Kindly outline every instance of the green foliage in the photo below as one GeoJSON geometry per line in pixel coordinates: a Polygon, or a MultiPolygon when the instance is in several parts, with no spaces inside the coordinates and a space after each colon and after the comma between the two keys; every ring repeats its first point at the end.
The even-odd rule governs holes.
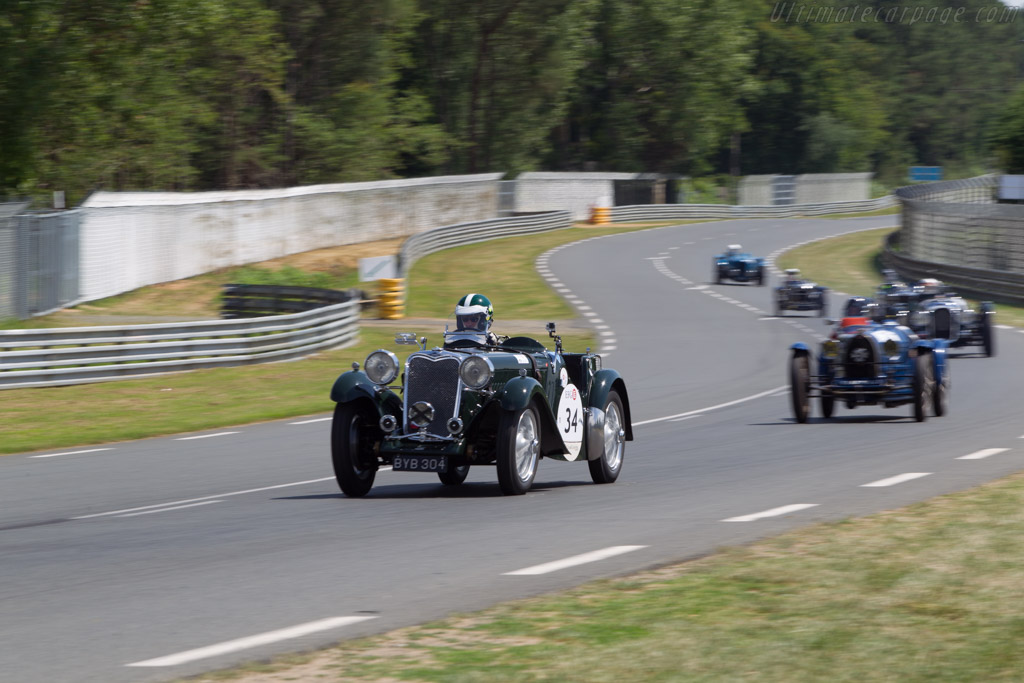
{"type": "Polygon", "coordinates": [[[72,206],[92,190],[191,190],[271,187],[482,171],[516,172],[530,169],[674,172],[689,175],[874,171],[885,185],[903,184],[908,164],[943,165],[948,176],[987,168],[995,152],[1014,168],[1020,116],[1008,99],[1024,68],[1024,19],[996,0],[966,0],[955,7],[932,0],[904,6],[885,1],[857,6],[882,20],[851,19],[849,5],[833,0],[807,4],[757,0],[395,0],[371,3],[354,0],[153,0],[126,4],[112,0],[14,0],[0,4],[0,193],[40,196],[64,189],[72,206]],[[892,15],[893,10],[932,12],[931,19],[892,15]],[[795,18],[783,13],[798,5],[814,14],[795,18]]]}
{"type": "Polygon", "coordinates": [[[1007,174],[1024,174],[1024,87],[1020,87],[1017,91],[998,120],[991,135],[991,139],[997,153],[1000,167],[1007,174]]]}

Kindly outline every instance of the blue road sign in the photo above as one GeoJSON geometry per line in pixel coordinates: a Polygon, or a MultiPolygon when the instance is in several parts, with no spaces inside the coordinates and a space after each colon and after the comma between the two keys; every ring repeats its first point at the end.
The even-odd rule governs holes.
{"type": "Polygon", "coordinates": [[[937,181],[942,180],[943,174],[941,166],[909,166],[909,181],[937,181]]]}

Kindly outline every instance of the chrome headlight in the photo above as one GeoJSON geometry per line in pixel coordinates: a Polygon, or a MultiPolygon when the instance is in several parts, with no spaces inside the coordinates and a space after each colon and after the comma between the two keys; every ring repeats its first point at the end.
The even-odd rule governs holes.
{"type": "Polygon", "coordinates": [[[397,376],[399,367],[398,359],[392,352],[380,349],[373,352],[367,357],[364,366],[365,371],[370,380],[376,384],[382,385],[386,385],[393,381],[397,376]]]}
{"type": "Polygon", "coordinates": [[[466,358],[461,364],[459,370],[460,377],[463,383],[468,387],[474,389],[482,389],[492,380],[494,373],[494,368],[490,360],[483,356],[472,355],[466,358]]]}
{"type": "Polygon", "coordinates": [[[840,350],[840,343],[836,340],[830,339],[825,341],[824,342],[822,348],[823,355],[828,358],[837,358],[840,350]]]}

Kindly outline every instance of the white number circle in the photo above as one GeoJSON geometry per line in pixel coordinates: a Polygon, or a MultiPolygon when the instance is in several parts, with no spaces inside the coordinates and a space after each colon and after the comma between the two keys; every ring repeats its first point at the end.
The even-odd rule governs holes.
{"type": "Polygon", "coordinates": [[[580,394],[576,386],[570,383],[565,386],[561,394],[557,410],[557,424],[562,438],[569,450],[565,457],[571,461],[577,459],[580,455],[583,438],[584,422],[584,411],[580,394]]]}

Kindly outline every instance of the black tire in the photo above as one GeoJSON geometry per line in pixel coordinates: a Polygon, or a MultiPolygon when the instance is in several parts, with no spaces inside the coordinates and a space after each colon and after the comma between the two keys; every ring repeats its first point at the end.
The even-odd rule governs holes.
{"type": "Polygon", "coordinates": [[[763,266],[759,266],[757,273],[757,286],[765,286],[766,282],[765,270],[763,266]]]}
{"type": "Polygon", "coordinates": [[[531,487],[537,472],[539,458],[541,431],[540,421],[536,409],[530,405],[521,410],[502,413],[497,439],[497,452],[496,463],[499,485],[504,495],[521,495],[526,493],[531,487]]]}
{"type": "Polygon", "coordinates": [[[994,335],[992,327],[991,313],[985,313],[982,318],[981,331],[982,343],[984,351],[986,357],[991,357],[995,355],[995,348],[994,335]]]}
{"type": "Polygon", "coordinates": [[[791,358],[790,369],[791,401],[794,416],[797,422],[802,424],[808,421],[810,410],[809,398],[810,388],[810,380],[809,359],[806,354],[796,354],[791,358]]]}
{"type": "Polygon", "coordinates": [[[912,384],[913,394],[913,416],[918,423],[927,419],[925,407],[929,404],[932,380],[932,360],[927,353],[919,353],[915,360],[915,366],[912,384]]]}
{"type": "Polygon", "coordinates": [[[438,475],[441,483],[447,486],[455,486],[460,485],[464,482],[468,475],[470,467],[468,464],[462,466],[454,467],[445,472],[439,472],[438,475]]]}
{"type": "Polygon", "coordinates": [[[619,475],[623,463],[625,447],[625,415],[622,402],[616,391],[612,390],[609,393],[603,409],[605,417],[603,433],[603,445],[601,457],[593,460],[588,460],[589,467],[592,479],[596,484],[605,484],[615,482],[619,475]]]}
{"type": "Polygon", "coordinates": [[[332,461],[337,482],[343,493],[350,497],[361,497],[366,495],[373,485],[377,469],[376,457],[372,455],[372,446],[375,426],[370,416],[353,404],[345,403],[336,406],[332,423],[331,439],[332,461]]]}
{"type": "Polygon", "coordinates": [[[932,396],[932,402],[933,412],[936,417],[942,417],[947,413],[948,391],[948,385],[946,381],[934,384],[932,396]]]}
{"type": "Polygon", "coordinates": [[[774,312],[776,317],[783,317],[784,311],[783,306],[778,294],[777,293],[775,300],[774,312]]]}
{"type": "Polygon", "coordinates": [[[713,267],[713,276],[712,281],[716,284],[721,284],[723,279],[722,274],[722,270],[716,260],[713,267]]]}
{"type": "Polygon", "coordinates": [[[822,415],[826,419],[831,418],[834,412],[835,404],[835,397],[830,393],[822,392],[820,400],[822,415]]]}

